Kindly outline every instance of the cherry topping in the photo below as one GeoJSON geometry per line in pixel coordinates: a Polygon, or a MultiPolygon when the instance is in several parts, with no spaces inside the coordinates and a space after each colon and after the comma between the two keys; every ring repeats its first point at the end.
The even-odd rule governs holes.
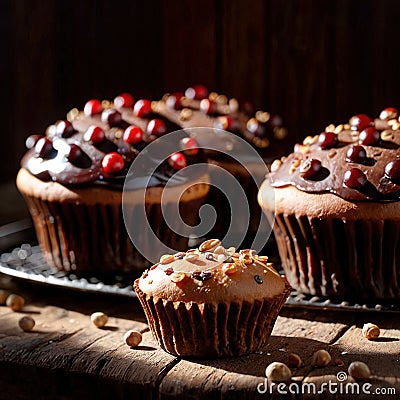
{"type": "Polygon", "coordinates": [[[233,124],[233,120],[231,117],[227,116],[221,116],[217,118],[214,123],[214,128],[218,129],[227,130],[231,129],[233,124]]]}
{"type": "Polygon", "coordinates": [[[84,107],[84,114],[88,116],[89,116],[101,113],[103,110],[102,104],[101,104],[100,100],[96,99],[92,99],[87,102],[84,107]]]}
{"type": "Polygon", "coordinates": [[[132,126],[127,127],[125,131],[123,136],[123,140],[127,143],[131,145],[134,145],[142,141],[143,137],[143,132],[139,127],[131,125],[132,126]]]}
{"type": "Polygon", "coordinates": [[[105,133],[101,127],[95,125],[91,125],[87,130],[84,135],[84,137],[83,137],[85,141],[90,141],[97,144],[103,142],[105,138],[105,133]]]}
{"type": "Polygon", "coordinates": [[[168,158],[168,162],[170,166],[176,170],[180,170],[186,167],[187,165],[186,157],[181,153],[179,152],[178,152],[171,154],[168,158]]]}
{"type": "Polygon", "coordinates": [[[204,99],[208,97],[208,90],[205,86],[201,85],[192,85],[194,86],[188,88],[185,92],[185,95],[188,99],[193,100],[193,99],[198,100],[204,99]]]}
{"type": "Polygon", "coordinates": [[[363,188],[367,182],[367,178],[363,171],[358,168],[351,168],[351,169],[345,172],[343,184],[349,188],[358,190],[363,188]]]}
{"type": "Polygon", "coordinates": [[[356,163],[363,163],[367,159],[367,155],[366,151],[364,147],[360,145],[354,145],[348,149],[346,156],[346,161],[356,163]]]}
{"type": "Polygon", "coordinates": [[[104,156],[103,160],[102,161],[102,167],[104,171],[105,172],[109,174],[114,174],[120,172],[124,167],[124,160],[122,156],[119,153],[115,152],[111,152],[104,156]]]}
{"type": "Polygon", "coordinates": [[[361,131],[368,127],[372,123],[372,119],[366,115],[364,114],[359,114],[354,116],[349,120],[352,130],[356,130],[361,131]]]}
{"type": "Polygon", "coordinates": [[[73,127],[70,121],[66,120],[60,120],[56,122],[55,127],[55,133],[58,137],[67,138],[71,137],[74,133],[75,132],[73,127]]]}
{"type": "Polygon", "coordinates": [[[385,176],[390,179],[393,183],[400,184],[400,158],[396,160],[391,162],[386,165],[385,170],[385,176]]]}
{"type": "Polygon", "coordinates": [[[79,160],[83,156],[83,152],[81,148],[77,145],[76,144],[72,144],[69,146],[69,150],[67,154],[66,153],[66,158],[73,164],[79,160]]]}
{"type": "Polygon", "coordinates": [[[318,142],[320,146],[323,150],[331,148],[336,146],[338,142],[338,136],[336,133],[332,132],[322,132],[319,136],[319,138],[318,142]]]}
{"type": "Polygon", "coordinates": [[[199,150],[197,141],[193,138],[192,138],[187,137],[180,140],[180,146],[181,148],[186,154],[191,155],[195,155],[197,154],[199,150]]]}
{"type": "Polygon", "coordinates": [[[368,127],[360,132],[359,139],[359,143],[365,145],[372,145],[376,144],[379,140],[380,139],[380,135],[378,131],[373,127],[368,127]]]}
{"type": "Polygon", "coordinates": [[[43,135],[33,134],[35,135],[30,135],[26,140],[25,144],[28,149],[30,149],[34,147],[38,141],[40,139],[45,137],[43,135]]]}
{"type": "Polygon", "coordinates": [[[54,150],[55,150],[53,146],[52,142],[49,138],[45,137],[42,137],[42,138],[38,140],[35,146],[35,151],[38,156],[45,159],[50,158],[54,150]]]}
{"type": "Polygon", "coordinates": [[[307,159],[300,167],[300,175],[305,179],[311,180],[315,178],[319,173],[321,169],[322,165],[320,160],[316,159],[307,159]]]}
{"type": "Polygon", "coordinates": [[[177,92],[167,97],[166,104],[168,108],[178,110],[182,108],[181,100],[183,96],[183,93],[177,92]]]}
{"type": "Polygon", "coordinates": [[[159,119],[152,119],[154,120],[150,120],[147,126],[147,134],[149,135],[153,135],[160,136],[166,133],[167,129],[165,124],[164,121],[163,121],[159,119]]]}
{"type": "Polygon", "coordinates": [[[217,106],[215,102],[208,99],[202,99],[200,103],[200,109],[204,114],[209,115],[215,114],[217,110],[217,106]]]}
{"type": "Polygon", "coordinates": [[[149,100],[145,99],[141,99],[136,102],[134,106],[134,114],[138,117],[144,117],[152,112],[151,102],[149,100]]]}
{"type": "Polygon", "coordinates": [[[134,103],[134,99],[132,95],[128,93],[123,93],[114,98],[114,106],[117,108],[125,108],[132,107],[134,103]]]}
{"type": "Polygon", "coordinates": [[[397,109],[390,107],[386,108],[380,113],[379,119],[386,120],[397,118],[399,115],[399,113],[397,109]]]}
{"type": "Polygon", "coordinates": [[[109,124],[111,126],[109,127],[118,126],[122,121],[122,117],[120,112],[114,109],[110,108],[109,109],[105,109],[102,113],[101,117],[101,121],[105,124],[109,124]]]}

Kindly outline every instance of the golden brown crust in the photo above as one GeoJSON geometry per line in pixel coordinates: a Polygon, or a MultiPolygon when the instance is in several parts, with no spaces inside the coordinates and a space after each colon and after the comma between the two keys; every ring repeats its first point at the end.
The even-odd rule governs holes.
{"type": "Polygon", "coordinates": [[[212,249],[208,251],[191,250],[187,253],[178,254],[170,260],[166,259],[145,272],[136,283],[142,292],[148,296],[175,302],[217,303],[226,301],[228,302],[246,300],[251,301],[275,297],[283,294],[286,288],[284,279],[276,272],[270,263],[247,250],[241,253],[233,253],[230,257],[227,252],[223,255],[212,249]],[[187,259],[191,254],[194,260],[187,259]]]}
{"type": "MultiPolygon", "coordinates": [[[[58,201],[61,203],[68,202],[76,204],[83,204],[91,205],[105,203],[113,205],[122,203],[122,191],[99,187],[81,188],[69,188],[56,182],[45,182],[35,177],[22,167],[18,174],[16,183],[18,188],[22,194],[39,198],[45,201],[58,201]]],[[[203,175],[189,184],[178,185],[167,190],[163,187],[151,187],[146,189],[146,202],[151,204],[169,201],[177,202],[177,200],[185,202],[204,196],[208,193],[209,187],[208,183],[209,181],[208,175],[203,175]]],[[[131,195],[127,195],[124,199],[135,204],[144,200],[143,195],[143,191],[132,191],[131,195]]]]}

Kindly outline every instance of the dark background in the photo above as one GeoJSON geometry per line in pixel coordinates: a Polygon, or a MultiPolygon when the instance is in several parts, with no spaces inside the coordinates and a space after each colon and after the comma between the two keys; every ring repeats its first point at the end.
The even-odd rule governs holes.
{"type": "Polygon", "coordinates": [[[209,89],[240,99],[252,100],[259,108],[283,114],[291,135],[299,139],[305,135],[319,133],[327,124],[344,122],[357,112],[376,116],[386,106],[400,107],[400,58],[399,25],[400,0],[202,0],[155,0],[151,1],[119,0],[0,0],[0,115],[2,123],[0,152],[1,156],[0,176],[3,183],[14,180],[24,148],[25,137],[30,134],[43,132],[48,124],[64,116],[72,107],[82,108],[86,100],[95,97],[111,99],[122,91],[129,91],[137,98],[144,96],[157,97],[168,91],[183,90],[193,83],[204,83],[209,89]]]}

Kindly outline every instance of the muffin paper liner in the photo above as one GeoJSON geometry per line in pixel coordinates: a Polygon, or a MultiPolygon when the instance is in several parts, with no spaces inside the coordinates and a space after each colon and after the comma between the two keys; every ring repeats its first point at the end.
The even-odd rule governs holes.
{"type": "Polygon", "coordinates": [[[302,293],[314,295],[353,300],[384,299],[400,299],[400,250],[399,221],[370,219],[366,220],[349,220],[337,218],[328,218],[322,219],[291,215],[277,214],[274,228],[274,232],[283,268],[287,278],[292,287],[302,293]]]}
{"type": "Polygon", "coordinates": [[[257,351],[267,343],[279,312],[290,293],[290,289],[288,285],[283,293],[270,299],[261,300],[212,303],[174,302],[147,295],[140,290],[136,281],[134,287],[137,295],[143,307],[152,333],[162,349],[174,355],[189,357],[214,357],[237,356],[257,351]]]}
{"type": "MultiPolygon", "coordinates": [[[[70,271],[83,275],[105,276],[115,274],[128,274],[141,271],[151,264],[139,253],[133,245],[125,227],[121,205],[102,204],[90,205],[51,201],[45,201],[35,197],[24,195],[25,199],[30,210],[36,231],[38,240],[47,262],[61,270],[70,271]]],[[[162,242],[178,251],[186,250],[188,245],[188,237],[180,236],[170,229],[164,220],[160,204],[146,204],[146,211],[148,222],[156,235],[162,242]]],[[[179,212],[183,220],[190,225],[198,224],[198,210],[204,202],[204,197],[186,202],[181,202],[179,206],[179,212]]],[[[131,208],[129,218],[138,226],[144,226],[142,204],[131,208]]],[[[142,248],[152,248],[152,242],[147,231],[143,227],[143,234],[140,239],[142,248]]],[[[167,205],[167,212],[176,212],[176,206],[171,204],[170,210],[167,205]]]]}

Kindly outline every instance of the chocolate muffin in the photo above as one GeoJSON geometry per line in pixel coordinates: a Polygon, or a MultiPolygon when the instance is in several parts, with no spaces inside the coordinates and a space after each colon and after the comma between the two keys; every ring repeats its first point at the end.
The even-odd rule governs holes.
{"type": "Polygon", "coordinates": [[[258,206],[257,197],[258,189],[268,171],[262,163],[268,167],[274,159],[281,156],[287,152],[293,144],[287,134],[287,130],[280,115],[262,111],[255,111],[253,105],[246,101],[240,102],[234,98],[228,99],[227,96],[208,91],[203,85],[195,85],[190,87],[183,93],[166,94],[155,106],[158,112],[170,120],[183,128],[190,128],[199,127],[210,128],[209,134],[205,135],[204,130],[197,131],[188,129],[188,134],[198,140],[199,144],[205,147],[212,146],[220,147],[222,151],[215,151],[205,150],[209,163],[227,171],[234,177],[243,189],[246,195],[250,213],[250,220],[243,213],[232,218],[229,201],[235,201],[235,193],[237,189],[227,181],[225,176],[216,168],[210,168],[211,186],[207,202],[215,208],[217,216],[217,220],[210,234],[220,237],[224,237],[232,220],[232,233],[240,236],[245,232],[250,239],[261,229],[268,231],[270,227],[263,225],[260,229],[261,212],[258,206]],[[245,159],[239,162],[234,156],[234,145],[227,139],[225,144],[221,130],[230,132],[246,141],[256,151],[257,159],[245,159]],[[227,186],[228,198],[219,188],[227,186]]]}
{"type": "Polygon", "coordinates": [[[142,277],[135,281],[134,287],[146,315],[151,331],[162,349],[174,355],[190,357],[219,357],[240,355],[256,351],[267,343],[278,314],[290,292],[290,287],[268,262],[268,258],[256,255],[253,250],[243,250],[236,252],[235,248],[224,249],[218,239],[209,239],[197,248],[171,255],[163,255],[159,262],[143,273],[142,277]]]}
{"type": "Polygon", "coordinates": [[[370,300],[400,299],[400,293],[400,191],[400,124],[398,111],[392,107],[381,111],[379,118],[373,119],[363,114],[353,116],[348,123],[336,126],[330,125],[319,135],[305,138],[303,144],[297,144],[292,154],[273,163],[271,175],[263,184],[259,193],[259,204],[272,222],[275,214],[274,230],[284,271],[291,285],[301,293],[334,297],[339,299],[370,300]]]}
{"type": "MultiPolygon", "coordinates": [[[[73,271],[82,275],[90,274],[101,275],[142,272],[150,263],[132,243],[125,226],[122,209],[123,188],[127,172],[139,153],[146,149],[150,143],[157,143],[157,139],[169,132],[176,131],[179,127],[154,112],[150,101],[142,99],[135,102],[130,94],[124,93],[111,102],[104,102],[94,99],[86,103],[83,111],[74,109],[69,112],[67,118],[50,125],[44,135],[32,135],[27,140],[28,151],[22,160],[22,167],[17,178],[17,186],[25,198],[32,216],[40,245],[48,263],[62,270],[73,271]]],[[[144,226],[145,219],[160,240],[177,251],[187,249],[189,233],[182,227],[179,231],[187,234],[178,234],[168,226],[163,217],[161,202],[173,212],[179,211],[184,222],[190,226],[198,224],[198,211],[209,191],[207,168],[199,166],[194,173],[186,174],[167,191],[163,189],[174,174],[186,166],[205,161],[204,155],[196,146],[195,140],[186,137],[183,131],[177,140],[181,143],[171,143],[171,153],[165,160],[161,160],[156,170],[151,174],[146,170],[141,171],[146,190],[146,196],[125,196],[129,219],[139,226],[144,226]],[[183,195],[179,198],[167,194],[175,190],[183,195]],[[190,149],[185,145],[190,141],[190,149]]],[[[144,228],[139,241],[141,250],[146,249],[146,255],[155,251],[144,228]]],[[[145,189],[139,185],[124,193],[135,193],[136,188],[145,189]]]]}

